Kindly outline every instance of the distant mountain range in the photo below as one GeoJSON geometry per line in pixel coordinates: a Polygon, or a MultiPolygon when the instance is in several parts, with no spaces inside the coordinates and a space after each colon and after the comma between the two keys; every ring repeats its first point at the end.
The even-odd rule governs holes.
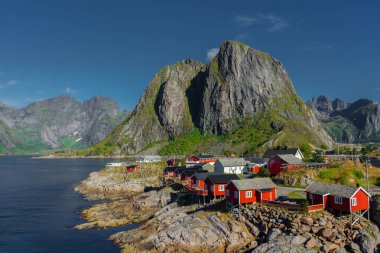
{"type": "Polygon", "coordinates": [[[61,96],[34,102],[23,108],[19,109],[0,103],[0,153],[37,153],[43,150],[56,149],[73,149],[84,148],[100,141],[114,129],[116,125],[127,119],[128,111],[124,110],[120,110],[116,102],[109,98],[98,96],[92,98],[82,103],[69,96],[61,96]]]}
{"type": "Polygon", "coordinates": [[[367,99],[360,99],[352,103],[348,103],[339,99],[332,100],[325,96],[321,96],[317,98],[313,98],[307,102],[308,106],[312,109],[324,128],[332,137],[335,140],[342,143],[355,143],[380,142],[380,105],[375,101],[367,99]]]}
{"type": "Polygon", "coordinates": [[[268,54],[252,48],[242,43],[233,41],[226,41],[221,46],[218,54],[207,65],[193,60],[185,60],[163,68],[154,76],[128,120],[117,127],[114,131],[98,144],[82,151],[80,155],[100,155],[135,154],[148,149],[154,150],[161,154],[180,154],[210,151],[214,153],[222,153],[226,152],[251,154],[261,147],[278,145],[297,146],[303,143],[309,143],[316,146],[326,145],[332,146],[333,141],[321,126],[314,114],[297,95],[283,64],[268,54]]]}

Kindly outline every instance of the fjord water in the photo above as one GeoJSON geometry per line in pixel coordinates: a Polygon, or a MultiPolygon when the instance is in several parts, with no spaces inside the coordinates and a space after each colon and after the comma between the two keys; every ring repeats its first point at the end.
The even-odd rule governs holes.
{"type": "Polygon", "coordinates": [[[68,227],[84,222],[80,217],[81,210],[94,204],[83,199],[81,195],[75,192],[73,188],[86,178],[90,172],[101,169],[109,161],[104,159],[56,159],[52,160],[36,159],[26,156],[0,156],[0,252],[115,252],[119,252],[118,246],[107,240],[108,236],[120,230],[127,230],[128,226],[123,228],[102,230],[98,229],[77,231],[68,227]]]}

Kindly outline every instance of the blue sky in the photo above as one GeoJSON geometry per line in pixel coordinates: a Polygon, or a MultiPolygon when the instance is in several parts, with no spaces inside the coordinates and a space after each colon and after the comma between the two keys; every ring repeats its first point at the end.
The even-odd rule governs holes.
{"type": "Polygon", "coordinates": [[[239,40],[255,48],[269,53],[284,63],[298,93],[304,100],[322,94],[351,101],[363,97],[380,101],[380,1],[282,1],[223,1],[133,1],[79,0],[32,0],[0,0],[0,101],[19,107],[35,100],[66,94],[84,100],[96,95],[108,96],[119,102],[122,107],[133,109],[155,72],[164,66],[188,58],[207,62],[207,57],[212,56],[223,40],[239,40]]]}

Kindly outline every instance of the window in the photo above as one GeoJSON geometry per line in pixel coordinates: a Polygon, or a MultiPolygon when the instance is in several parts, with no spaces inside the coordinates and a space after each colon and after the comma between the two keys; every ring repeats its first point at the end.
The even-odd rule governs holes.
{"type": "Polygon", "coordinates": [[[224,191],[224,185],[219,185],[218,188],[219,191],[224,191]]]}
{"type": "Polygon", "coordinates": [[[246,198],[251,198],[252,196],[252,191],[246,191],[245,194],[246,198]]]}
{"type": "Polygon", "coordinates": [[[229,197],[230,195],[230,193],[228,189],[226,191],[226,196],[229,197]]]}
{"type": "Polygon", "coordinates": [[[234,198],[237,199],[238,199],[238,191],[235,191],[234,194],[234,198]]]}
{"type": "Polygon", "coordinates": [[[343,201],[342,202],[342,197],[338,196],[334,196],[336,197],[334,199],[336,204],[340,204],[341,205],[343,201]]]}
{"type": "Polygon", "coordinates": [[[358,199],[354,198],[352,200],[352,206],[357,206],[357,200],[358,199]]]}

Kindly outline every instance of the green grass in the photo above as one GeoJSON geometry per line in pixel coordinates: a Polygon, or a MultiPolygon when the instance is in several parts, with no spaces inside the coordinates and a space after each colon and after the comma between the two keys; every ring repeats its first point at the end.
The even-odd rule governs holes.
{"type": "Polygon", "coordinates": [[[174,140],[168,142],[159,152],[160,155],[170,155],[174,154],[181,155],[186,155],[194,153],[199,153],[206,152],[209,148],[208,144],[215,142],[215,136],[205,136],[201,134],[200,130],[196,128],[185,134],[181,135],[174,140]]]}
{"type": "Polygon", "coordinates": [[[299,194],[301,193],[305,193],[302,191],[293,191],[291,192],[287,195],[291,198],[296,199],[305,199],[305,197],[299,194]]]}

